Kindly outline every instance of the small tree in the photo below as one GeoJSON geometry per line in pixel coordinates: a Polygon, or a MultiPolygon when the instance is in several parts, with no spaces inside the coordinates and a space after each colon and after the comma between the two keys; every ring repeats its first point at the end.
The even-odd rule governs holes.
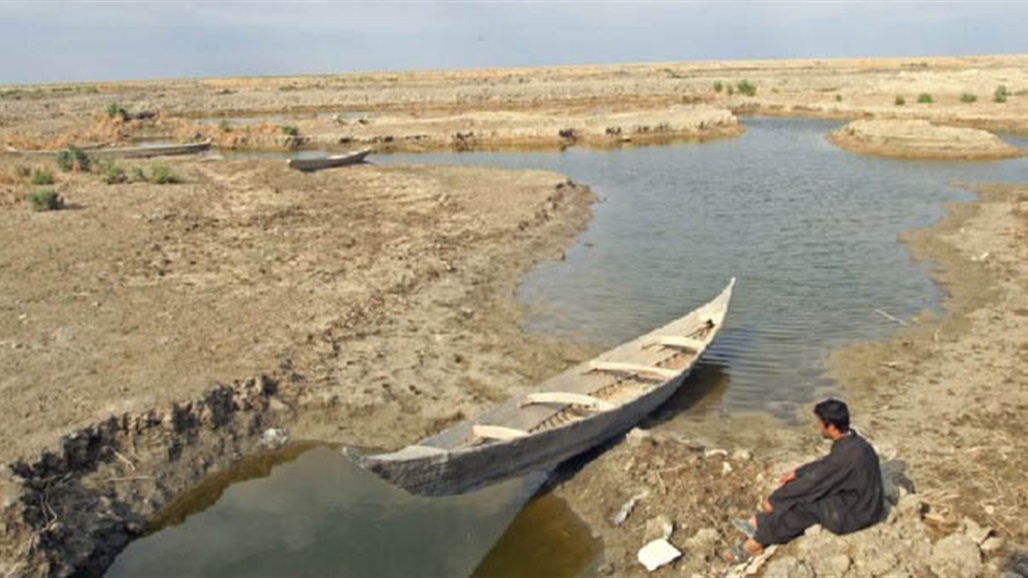
{"type": "Polygon", "coordinates": [[[903,96],[897,95],[894,102],[896,106],[901,106],[905,105],[905,99],[903,96]]]}
{"type": "Polygon", "coordinates": [[[32,170],[29,180],[30,184],[35,185],[50,185],[54,184],[54,174],[50,171],[44,168],[45,169],[36,169],[32,170]]]}
{"type": "Polygon", "coordinates": [[[918,97],[918,103],[929,104],[933,102],[932,96],[927,93],[921,93],[918,97]]]}
{"type": "Polygon", "coordinates": [[[75,171],[88,172],[91,164],[88,156],[84,151],[73,145],[71,145],[57,153],[57,165],[65,172],[75,171]]]}
{"type": "Polygon", "coordinates": [[[171,170],[168,166],[160,164],[155,164],[151,166],[150,173],[150,182],[161,185],[166,184],[172,184],[181,182],[177,176],[173,174],[171,170]]]}
{"type": "Polygon", "coordinates": [[[835,95],[835,99],[837,102],[841,102],[843,99],[842,95],[841,94],[837,94],[835,95]]]}
{"type": "Polygon", "coordinates": [[[123,183],[127,181],[128,177],[124,170],[116,164],[112,163],[106,166],[103,171],[102,178],[103,182],[109,185],[123,183]]]}
{"type": "Polygon", "coordinates": [[[33,211],[43,211],[60,210],[64,208],[64,199],[54,190],[50,189],[48,190],[36,191],[28,195],[28,200],[33,211]]]}
{"type": "Polygon", "coordinates": [[[994,102],[999,103],[1005,103],[1009,95],[1008,88],[1004,85],[998,85],[994,93],[994,102]]]}
{"type": "Polygon", "coordinates": [[[109,118],[120,117],[123,119],[125,119],[127,112],[119,103],[115,102],[110,102],[106,107],[105,111],[108,117],[109,118]]]}
{"type": "Polygon", "coordinates": [[[713,85],[713,90],[717,93],[718,93],[722,92],[723,88],[723,83],[720,81],[716,81],[713,85]]]}

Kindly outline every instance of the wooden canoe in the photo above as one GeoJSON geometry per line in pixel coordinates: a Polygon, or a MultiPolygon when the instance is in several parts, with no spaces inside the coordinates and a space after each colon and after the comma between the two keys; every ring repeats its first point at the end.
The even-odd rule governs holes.
{"type": "MultiPolygon", "coordinates": [[[[196,154],[208,150],[211,145],[210,139],[201,142],[182,144],[175,144],[120,148],[80,147],[89,156],[95,158],[147,158],[151,157],[196,154]]],[[[46,158],[53,159],[62,151],[58,150],[23,150],[7,146],[6,150],[9,154],[23,156],[31,158],[46,158]]]]}
{"type": "Polygon", "coordinates": [[[312,159],[289,159],[288,166],[299,171],[308,172],[360,163],[372,152],[371,148],[340,155],[333,155],[325,157],[312,159]]]}
{"type": "Polygon", "coordinates": [[[349,448],[343,450],[356,464],[412,494],[431,496],[458,494],[494,482],[553,467],[628,430],[666,401],[677,389],[720,330],[726,314],[735,282],[734,277],[718,297],[675,321],[576,366],[548,380],[530,392],[518,396],[472,419],[393,453],[366,455],[349,448]]]}

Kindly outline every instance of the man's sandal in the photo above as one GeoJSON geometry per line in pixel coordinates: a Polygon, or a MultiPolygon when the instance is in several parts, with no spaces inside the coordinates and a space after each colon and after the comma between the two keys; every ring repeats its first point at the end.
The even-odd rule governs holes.
{"type": "Polygon", "coordinates": [[[756,528],[752,526],[748,520],[742,519],[733,519],[732,524],[735,528],[745,535],[746,537],[751,539],[754,538],[756,532],[756,528]]]}
{"type": "Polygon", "coordinates": [[[745,549],[742,542],[737,542],[726,551],[723,555],[724,560],[732,565],[747,563],[752,557],[745,549]]]}

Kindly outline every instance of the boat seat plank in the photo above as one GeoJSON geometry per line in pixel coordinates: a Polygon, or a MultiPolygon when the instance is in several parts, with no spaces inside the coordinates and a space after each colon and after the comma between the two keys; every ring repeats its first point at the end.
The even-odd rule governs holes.
{"type": "Polygon", "coordinates": [[[505,441],[521,438],[530,435],[528,431],[507,427],[494,425],[474,424],[472,427],[472,432],[475,437],[485,439],[489,439],[505,441]]]}
{"type": "Polygon", "coordinates": [[[521,407],[534,404],[540,404],[553,403],[573,405],[587,407],[599,411],[608,411],[614,408],[614,405],[604,400],[589,395],[569,392],[537,392],[527,394],[521,404],[521,407]]]}
{"type": "Polygon", "coordinates": [[[657,336],[647,343],[645,347],[661,346],[678,348],[697,353],[703,352],[707,344],[705,341],[681,336],[669,335],[662,336],[657,336]]]}
{"type": "Polygon", "coordinates": [[[610,362],[598,362],[591,363],[591,369],[595,371],[616,372],[636,374],[650,374],[665,379],[671,379],[679,375],[679,371],[660,367],[628,363],[610,362]]]}

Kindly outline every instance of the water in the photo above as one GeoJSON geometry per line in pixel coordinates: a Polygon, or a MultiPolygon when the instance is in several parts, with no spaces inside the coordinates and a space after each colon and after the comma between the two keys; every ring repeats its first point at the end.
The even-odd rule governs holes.
{"type": "MultiPolygon", "coordinates": [[[[414,497],[381,482],[377,477],[356,467],[338,451],[322,447],[307,451],[291,462],[275,466],[268,477],[235,483],[225,490],[217,478],[193,492],[200,504],[189,504],[191,496],[181,508],[209,506],[180,523],[131,544],[108,571],[107,577],[190,576],[469,576],[545,478],[541,475],[509,481],[467,495],[431,499],[414,497]],[[213,496],[215,504],[205,504],[213,496]]],[[[176,512],[169,519],[178,522],[176,512]]],[[[285,453],[286,460],[296,457],[285,453]]],[[[244,464],[244,471],[254,464],[244,464]]]]}
{"type": "MultiPolygon", "coordinates": [[[[726,327],[703,361],[724,366],[722,378],[729,381],[719,401],[695,411],[764,411],[791,419],[796,409],[832,385],[823,377],[823,358],[832,350],[856,340],[883,339],[897,325],[874,311],[879,310],[907,319],[926,309],[937,309],[942,293],[927,276],[928,264],[912,262],[906,247],[896,242],[898,233],[929,225],[943,215],[942,203],[969,199],[972,195],[948,182],[1021,181],[1028,179],[1028,159],[980,162],[902,161],[854,155],[835,148],[822,138],[839,123],[788,119],[747,119],[747,133],[740,138],[700,144],[601,151],[572,149],[549,153],[477,153],[373,156],[377,164],[450,164],[549,169],[590,185],[604,200],[594,207],[594,218],[560,263],[547,263],[527,275],[516,296],[531,308],[525,329],[606,346],[616,345],[677,317],[715,295],[733,275],[739,279],[726,327]]],[[[1014,144],[1028,147],[1028,139],[1007,137],[1014,144]]]]}
{"type": "MultiPolygon", "coordinates": [[[[914,263],[895,237],[901,232],[929,225],[943,214],[942,203],[971,198],[948,182],[1028,181],[1028,160],[977,162],[899,161],[852,155],[828,145],[822,136],[838,124],[807,120],[749,119],[744,137],[711,143],[598,152],[574,149],[552,153],[475,153],[376,156],[371,161],[380,164],[463,164],[550,169],[589,184],[605,201],[595,206],[593,220],[561,262],[545,264],[526,276],[517,297],[531,307],[525,328],[608,346],[624,341],[680,315],[715,295],[732,275],[739,279],[726,327],[684,388],[660,413],[665,420],[688,407],[688,413],[755,410],[791,417],[795,408],[831,385],[822,376],[822,359],[830,350],[855,340],[885,338],[897,325],[874,312],[878,308],[903,319],[937,307],[942,293],[927,277],[928,264],[914,263]]],[[[539,480],[515,480],[462,497],[426,500],[409,497],[353,466],[335,452],[320,448],[275,468],[269,476],[217,489],[176,516],[196,511],[183,522],[134,543],[118,559],[108,575],[413,575],[577,575],[590,572],[598,547],[560,501],[547,495],[533,500],[515,518],[539,480]]],[[[1004,137],[1014,144],[1028,149],[1028,139],[1004,137]]]]}

